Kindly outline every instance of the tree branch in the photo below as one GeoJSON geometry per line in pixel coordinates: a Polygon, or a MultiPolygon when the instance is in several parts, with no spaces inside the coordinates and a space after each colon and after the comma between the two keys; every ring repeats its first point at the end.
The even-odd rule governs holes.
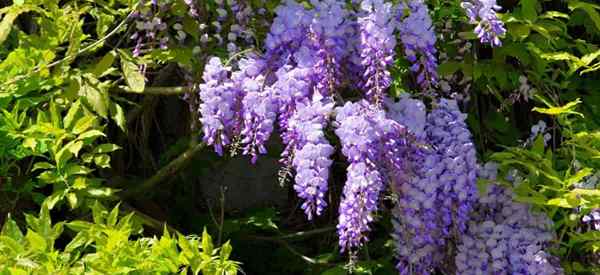
{"type": "Polygon", "coordinates": [[[181,86],[177,86],[173,87],[146,87],[143,92],[136,92],[129,90],[125,88],[116,88],[109,91],[117,93],[125,93],[145,95],[163,95],[167,96],[176,95],[182,95],[188,93],[192,91],[191,87],[181,86]]]}
{"type": "Polygon", "coordinates": [[[297,240],[301,239],[328,232],[333,231],[337,228],[332,226],[328,227],[317,229],[306,231],[302,231],[285,235],[277,236],[257,236],[253,235],[245,236],[249,239],[269,241],[273,241],[277,242],[283,240],[297,240]]]}
{"type": "Polygon", "coordinates": [[[137,195],[141,195],[147,192],[164,180],[180,171],[182,169],[187,166],[187,165],[197,153],[203,149],[207,145],[204,143],[200,143],[190,148],[168,164],[159,170],[155,175],[148,179],[140,185],[130,188],[119,195],[123,198],[130,198],[137,195]]]}

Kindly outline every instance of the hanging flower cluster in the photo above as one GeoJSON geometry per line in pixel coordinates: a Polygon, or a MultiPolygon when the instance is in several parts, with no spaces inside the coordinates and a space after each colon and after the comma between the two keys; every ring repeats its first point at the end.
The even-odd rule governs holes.
{"type": "MultiPolygon", "coordinates": [[[[526,204],[514,202],[512,190],[493,183],[487,187],[487,193],[481,195],[477,203],[467,230],[460,238],[455,262],[458,274],[547,274],[552,275],[563,274],[557,259],[547,253],[544,249],[548,247],[554,237],[551,228],[551,221],[542,213],[536,213],[526,204]]],[[[493,182],[496,178],[496,164],[488,163],[481,169],[481,176],[493,182]]]]}
{"type": "Polygon", "coordinates": [[[423,102],[408,98],[403,98],[397,103],[389,103],[391,114],[396,121],[413,121],[408,131],[418,138],[418,142],[427,145],[411,152],[409,158],[411,166],[400,174],[393,188],[398,197],[398,201],[393,211],[394,237],[397,243],[398,268],[401,274],[430,274],[443,263],[448,239],[465,231],[466,223],[476,197],[476,174],[477,168],[475,152],[470,133],[464,121],[466,117],[458,108],[456,101],[444,99],[435,102],[433,110],[427,115],[423,102]]]}
{"type": "Polygon", "coordinates": [[[145,1],[140,1],[138,10],[133,13],[131,17],[135,20],[135,32],[130,36],[130,40],[135,41],[135,45],[133,51],[133,56],[136,57],[142,54],[143,51],[147,51],[157,47],[157,46],[161,49],[165,49],[168,47],[167,42],[169,41],[169,37],[166,31],[167,29],[167,25],[160,16],[161,11],[164,11],[170,7],[162,3],[159,6],[158,1],[152,1],[148,3],[145,1]]]}
{"type": "MultiPolygon", "coordinates": [[[[238,142],[253,163],[267,151],[266,143],[274,132],[280,134],[285,147],[280,162],[294,173],[294,188],[302,202],[302,208],[309,220],[321,215],[327,205],[328,182],[335,149],[326,135],[329,126],[338,138],[342,153],[348,163],[346,179],[340,204],[337,230],[341,251],[355,251],[367,241],[383,193],[389,188],[398,200],[392,212],[399,274],[432,274],[450,263],[455,264],[460,274],[487,274],[491,270],[507,270],[521,274],[547,274],[534,272],[551,268],[551,259],[543,250],[549,237],[541,235],[530,238],[532,233],[543,233],[542,228],[534,228],[520,220],[504,216],[499,203],[510,203],[510,199],[494,200],[494,206],[481,202],[495,192],[507,196],[503,191],[491,191],[487,197],[478,199],[476,180],[479,169],[472,137],[457,102],[449,99],[434,99],[429,111],[422,101],[403,95],[397,103],[386,96],[391,80],[389,71],[396,49],[397,30],[421,89],[431,88],[437,81],[436,39],[426,4],[420,0],[413,0],[395,6],[383,0],[352,1],[357,7],[348,10],[346,1],[327,0],[310,2],[311,10],[292,0],[286,0],[276,10],[276,17],[266,38],[264,55],[249,54],[230,68],[213,57],[206,66],[200,92],[200,110],[205,142],[221,155],[226,147],[238,142]],[[344,91],[359,89],[362,99],[344,102],[344,91]],[[519,251],[520,259],[509,259],[505,251],[512,244],[519,251]],[[500,237],[491,233],[489,220],[505,229],[500,237]],[[460,243],[456,259],[448,257],[452,244],[460,243]],[[474,250],[482,254],[473,263],[461,261],[466,257],[471,260],[474,250]],[[482,216],[486,208],[496,211],[495,217],[482,216]],[[490,240],[493,236],[495,243],[507,244],[496,249],[490,240]]],[[[511,204],[514,209],[539,220],[531,213],[511,204]]]]}
{"type": "Polygon", "coordinates": [[[506,30],[503,22],[498,17],[496,12],[502,9],[500,6],[496,4],[496,0],[470,0],[468,1],[464,1],[461,5],[466,12],[471,24],[477,24],[474,31],[482,43],[488,43],[493,47],[497,47],[503,45],[500,39],[506,32],[506,30]]]}
{"type": "Polygon", "coordinates": [[[437,59],[436,55],[437,51],[435,47],[436,39],[436,35],[432,25],[432,22],[427,5],[421,0],[410,0],[398,14],[400,21],[399,28],[402,41],[404,45],[404,51],[408,60],[412,63],[411,70],[417,74],[417,83],[423,88],[427,88],[433,85],[437,84],[438,77],[437,72],[437,59]],[[401,11],[408,10],[410,14],[406,15],[401,11]]]}

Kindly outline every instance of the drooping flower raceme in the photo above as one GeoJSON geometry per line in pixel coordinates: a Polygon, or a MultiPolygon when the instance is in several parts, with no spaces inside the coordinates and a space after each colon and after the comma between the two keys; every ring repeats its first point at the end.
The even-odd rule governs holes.
{"type": "Polygon", "coordinates": [[[243,137],[242,142],[244,145],[244,154],[252,155],[251,162],[255,163],[259,154],[266,154],[265,144],[270,137],[274,129],[274,123],[277,118],[278,102],[272,88],[266,86],[264,72],[266,66],[266,62],[258,57],[253,57],[240,60],[240,71],[234,73],[233,77],[234,81],[243,92],[242,108],[243,126],[241,133],[243,137]]]}
{"type": "Polygon", "coordinates": [[[454,231],[459,233],[464,231],[474,202],[477,194],[476,184],[477,170],[477,161],[475,148],[471,135],[465,121],[467,115],[461,112],[455,100],[442,99],[436,102],[436,106],[429,114],[427,118],[426,131],[429,142],[437,151],[440,156],[440,162],[445,166],[438,180],[442,183],[442,200],[440,206],[443,210],[442,216],[445,224],[451,224],[454,231]]]}
{"type": "Polygon", "coordinates": [[[461,3],[461,5],[465,10],[471,24],[477,24],[474,31],[482,43],[488,43],[493,47],[497,47],[502,45],[500,37],[504,35],[506,31],[504,24],[498,17],[496,13],[502,8],[496,4],[496,0],[469,0],[461,3]]]}
{"type": "MultiPolygon", "coordinates": [[[[389,136],[402,137],[405,129],[394,121],[386,118],[384,111],[362,99],[356,103],[347,103],[342,107],[337,108],[336,121],[338,128],[334,131],[340,139],[343,153],[351,164],[347,169],[347,180],[344,187],[342,200],[339,209],[339,220],[337,228],[339,237],[339,241],[342,251],[359,247],[365,241],[369,239],[367,235],[370,230],[370,223],[373,219],[373,214],[377,210],[379,195],[383,191],[385,182],[392,174],[386,168],[393,168],[401,167],[398,156],[391,156],[388,152],[397,152],[401,155],[402,151],[397,149],[392,150],[387,142],[389,136]]],[[[397,147],[404,143],[399,141],[397,147]]]]}
{"type": "Polygon", "coordinates": [[[285,64],[287,60],[301,45],[303,41],[307,39],[307,29],[313,16],[310,11],[306,10],[303,5],[293,0],[287,0],[275,10],[277,15],[274,19],[269,32],[265,41],[266,53],[266,59],[270,62],[279,61],[277,67],[285,64]]]}
{"type": "MultiPolygon", "coordinates": [[[[439,178],[445,168],[441,161],[441,157],[434,148],[423,146],[408,146],[412,149],[405,159],[409,164],[406,168],[396,173],[392,188],[398,199],[392,212],[394,229],[392,236],[396,243],[396,251],[398,260],[397,267],[400,274],[431,274],[434,268],[440,264],[444,256],[444,247],[448,233],[448,225],[443,222],[439,207],[440,200],[443,196],[443,185],[439,178]]],[[[401,123],[407,123],[408,133],[415,137],[417,143],[428,144],[425,131],[426,113],[424,104],[420,101],[403,96],[399,102],[386,101],[388,110],[388,116],[401,123]]]]}
{"type": "Polygon", "coordinates": [[[384,93],[391,83],[390,73],[388,67],[393,63],[394,51],[396,44],[396,40],[394,35],[395,25],[395,20],[393,20],[392,3],[386,3],[382,0],[364,0],[361,4],[362,15],[358,18],[358,23],[360,30],[360,55],[362,59],[361,63],[364,69],[363,76],[364,87],[368,99],[377,104],[381,104],[384,97],[384,93]]]}
{"type": "Polygon", "coordinates": [[[496,164],[488,163],[481,169],[481,177],[493,181],[487,188],[487,192],[479,197],[466,232],[460,236],[457,254],[455,260],[458,274],[525,274],[529,275],[540,274],[558,275],[563,273],[556,258],[547,253],[544,249],[548,248],[550,240],[554,237],[551,230],[551,221],[542,213],[534,213],[527,204],[514,202],[512,190],[494,183],[496,175],[496,164]]]}
{"type": "Polygon", "coordinates": [[[305,104],[300,104],[297,111],[289,121],[289,128],[295,137],[293,156],[293,166],[296,172],[294,188],[298,194],[298,196],[304,200],[302,208],[310,221],[314,215],[320,215],[327,204],[325,200],[325,196],[328,186],[329,169],[332,163],[330,156],[334,153],[334,148],[325,137],[324,129],[328,123],[328,119],[333,110],[333,103],[326,98],[322,98],[319,94],[315,94],[312,101],[305,104]]]}
{"type": "MultiPolygon", "coordinates": [[[[417,83],[424,89],[436,84],[438,79],[437,70],[437,59],[436,55],[437,51],[435,47],[436,37],[429,11],[427,6],[423,0],[409,0],[408,5],[409,15],[407,16],[401,13],[398,14],[400,18],[399,30],[407,59],[412,63],[411,70],[417,74],[417,83]]],[[[401,5],[400,8],[406,8],[401,5]]]]}
{"type": "Polygon", "coordinates": [[[377,132],[366,117],[369,105],[364,101],[357,103],[348,103],[337,109],[336,121],[339,125],[335,132],[340,139],[342,146],[342,151],[350,163],[347,169],[347,180],[344,187],[343,196],[339,209],[339,220],[337,228],[339,237],[339,242],[342,250],[358,247],[367,239],[366,233],[370,230],[369,224],[373,219],[372,214],[377,208],[378,197],[383,188],[383,181],[375,163],[377,156],[377,132]]]}
{"type": "Polygon", "coordinates": [[[333,93],[334,89],[338,87],[342,78],[341,69],[341,63],[346,54],[347,44],[346,30],[348,23],[348,12],[344,7],[343,1],[331,0],[320,1],[312,0],[311,3],[315,6],[312,19],[309,28],[309,40],[305,40],[305,46],[312,49],[316,58],[313,76],[315,83],[315,90],[324,95],[329,95],[333,93]]]}
{"type": "Polygon", "coordinates": [[[201,116],[200,120],[204,134],[203,140],[209,145],[213,145],[216,151],[219,155],[223,155],[223,148],[231,143],[231,139],[236,135],[239,129],[240,119],[240,109],[241,91],[235,87],[229,76],[231,69],[230,67],[225,67],[218,58],[214,57],[207,62],[203,77],[204,83],[200,85],[200,90],[199,95],[201,102],[199,109],[201,116]]]}

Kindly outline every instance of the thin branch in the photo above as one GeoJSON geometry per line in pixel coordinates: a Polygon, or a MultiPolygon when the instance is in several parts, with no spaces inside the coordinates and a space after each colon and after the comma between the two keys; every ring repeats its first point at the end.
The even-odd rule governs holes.
{"type": "Polygon", "coordinates": [[[203,149],[207,145],[204,143],[200,143],[190,148],[168,164],[159,170],[155,175],[148,179],[140,185],[130,188],[121,194],[121,198],[128,198],[133,197],[137,195],[141,195],[149,191],[154,187],[168,178],[174,175],[187,166],[194,156],[203,149]]]}
{"type": "Polygon", "coordinates": [[[323,265],[330,265],[330,264],[311,258],[299,252],[290,245],[286,240],[294,240],[319,234],[335,230],[335,227],[325,227],[327,228],[315,229],[315,230],[299,232],[275,237],[253,236],[243,236],[242,239],[254,240],[263,241],[268,241],[277,243],[281,245],[287,249],[293,254],[299,257],[306,262],[310,264],[323,265]]]}
{"type": "Polygon", "coordinates": [[[121,206],[124,208],[122,209],[129,212],[133,212],[135,216],[142,220],[142,223],[158,231],[162,231],[166,225],[167,230],[172,234],[180,233],[180,231],[179,231],[166,223],[167,222],[157,220],[150,216],[140,211],[128,204],[123,202],[121,202],[121,206]]]}
{"type": "Polygon", "coordinates": [[[307,231],[303,231],[290,234],[272,237],[262,236],[248,236],[248,238],[252,239],[269,241],[288,240],[296,240],[305,238],[324,233],[332,231],[333,231],[337,228],[333,227],[328,227],[317,229],[307,231]]]}
{"type": "Polygon", "coordinates": [[[146,87],[143,92],[138,92],[132,91],[126,88],[118,88],[110,90],[111,92],[118,93],[128,93],[132,94],[151,95],[162,95],[166,96],[177,95],[182,95],[190,92],[193,90],[191,87],[183,86],[176,86],[174,87],[146,87]]]}

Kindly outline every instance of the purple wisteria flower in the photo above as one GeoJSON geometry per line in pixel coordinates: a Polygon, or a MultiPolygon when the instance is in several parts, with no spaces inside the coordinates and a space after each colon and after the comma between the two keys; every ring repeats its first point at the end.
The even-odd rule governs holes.
{"type": "Polygon", "coordinates": [[[310,2],[315,6],[312,20],[309,27],[309,40],[305,41],[307,47],[312,48],[317,59],[314,65],[314,70],[315,90],[324,95],[331,95],[338,86],[342,77],[341,72],[341,64],[342,60],[345,56],[347,47],[346,34],[348,12],[344,8],[344,1],[330,0],[319,1],[313,0],[310,2]]]}
{"type": "Polygon", "coordinates": [[[502,9],[500,6],[496,4],[496,0],[471,0],[460,3],[467,15],[471,24],[477,24],[474,31],[482,43],[488,43],[493,47],[497,47],[502,45],[500,37],[504,35],[506,31],[504,24],[498,17],[496,12],[502,9]]]}
{"type": "Polygon", "coordinates": [[[334,131],[340,139],[342,147],[342,152],[346,157],[350,164],[347,170],[347,179],[339,209],[339,220],[337,228],[339,237],[339,243],[342,251],[349,250],[360,247],[367,240],[373,215],[378,208],[378,202],[380,194],[385,187],[385,181],[390,178],[393,170],[402,167],[401,160],[402,150],[397,148],[405,144],[401,139],[405,134],[405,128],[392,120],[386,118],[383,110],[363,100],[356,103],[347,103],[342,107],[337,108],[336,121],[338,128],[334,131]],[[390,135],[395,139],[394,143],[389,143],[390,135]]]}
{"type": "Polygon", "coordinates": [[[397,122],[405,126],[411,134],[419,140],[423,140],[426,136],[425,129],[427,113],[425,104],[421,100],[413,99],[407,94],[402,94],[399,101],[395,102],[389,98],[385,98],[385,106],[387,110],[387,116],[397,122]]]}
{"type": "Polygon", "coordinates": [[[436,106],[429,114],[427,118],[426,132],[430,143],[437,151],[441,158],[440,162],[444,165],[444,170],[438,179],[442,185],[442,200],[440,205],[444,211],[442,215],[445,223],[450,223],[454,231],[459,233],[464,231],[474,202],[477,194],[476,182],[477,162],[476,152],[470,132],[465,121],[467,115],[461,112],[455,100],[442,99],[436,102],[436,106]]]}
{"type": "Polygon", "coordinates": [[[302,208],[310,221],[314,215],[320,215],[327,204],[325,200],[325,196],[328,186],[329,169],[332,163],[331,156],[335,150],[326,139],[324,129],[327,125],[329,117],[333,110],[334,103],[326,98],[322,98],[317,92],[313,97],[312,101],[305,104],[300,104],[297,111],[289,121],[288,127],[294,136],[293,166],[296,172],[294,188],[300,198],[304,199],[302,208]]]}
{"type": "Polygon", "coordinates": [[[231,69],[230,67],[225,67],[216,56],[208,60],[203,77],[204,83],[200,85],[200,90],[199,95],[201,102],[198,110],[201,115],[200,120],[204,134],[203,140],[209,145],[213,145],[216,151],[219,155],[223,155],[223,148],[231,143],[232,137],[236,135],[239,129],[240,117],[240,107],[241,91],[235,87],[229,76],[231,69]]]}
{"type": "MultiPolygon", "coordinates": [[[[398,199],[392,213],[394,230],[392,235],[396,243],[396,251],[398,260],[397,267],[400,274],[431,274],[434,268],[440,265],[444,257],[445,246],[449,224],[443,220],[439,206],[440,200],[443,196],[443,183],[440,179],[440,175],[444,172],[445,167],[441,161],[441,157],[435,149],[427,146],[414,146],[409,145],[411,149],[404,159],[407,165],[396,173],[391,187],[398,199]]],[[[426,122],[426,114],[425,105],[420,100],[412,99],[405,95],[397,103],[387,100],[388,116],[398,122],[407,124],[408,133],[416,138],[416,143],[427,144],[428,140],[425,130],[426,122]]]]}
{"type": "Polygon", "coordinates": [[[342,146],[342,151],[350,163],[347,169],[347,179],[339,209],[339,220],[337,228],[339,237],[339,241],[342,251],[358,247],[368,239],[367,234],[370,230],[370,223],[373,219],[372,214],[376,211],[379,194],[384,187],[382,177],[376,166],[377,150],[377,131],[367,118],[368,104],[364,101],[357,103],[348,103],[337,109],[336,121],[340,126],[334,131],[340,139],[342,146]]]}
{"type": "Polygon", "coordinates": [[[251,155],[251,162],[256,163],[259,154],[264,154],[267,152],[265,145],[274,129],[274,124],[277,118],[278,105],[278,101],[272,88],[266,86],[265,80],[265,76],[262,74],[266,66],[266,62],[258,57],[250,57],[240,61],[240,71],[233,74],[234,81],[241,90],[244,96],[242,102],[242,110],[243,126],[241,130],[242,140],[242,144],[244,144],[244,154],[251,155]]]}
{"type": "Polygon", "coordinates": [[[594,209],[588,214],[584,216],[583,215],[582,221],[585,225],[586,224],[590,225],[590,227],[597,231],[600,231],[600,209],[594,209]]]}
{"type": "MultiPolygon", "coordinates": [[[[160,16],[160,15],[153,10],[158,5],[152,1],[151,6],[146,6],[142,0],[141,8],[131,15],[135,20],[135,31],[129,38],[130,40],[135,41],[135,45],[132,54],[135,57],[139,56],[144,52],[152,50],[158,43],[159,49],[167,49],[169,38],[167,31],[167,25],[160,16]]],[[[157,10],[161,10],[160,6],[157,10]]]]}
{"type": "Polygon", "coordinates": [[[545,251],[554,237],[550,220],[544,213],[534,213],[527,204],[513,202],[513,195],[512,189],[495,184],[497,164],[488,163],[481,170],[480,176],[493,182],[487,188],[487,192],[479,197],[466,233],[460,235],[455,262],[457,269],[457,274],[525,274],[529,275],[540,274],[556,275],[564,273],[556,258],[545,251]]]}
{"type": "Polygon", "coordinates": [[[311,11],[305,9],[303,5],[293,0],[287,0],[275,10],[277,15],[274,19],[269,32],[265,41],[266,55],[266,59],[270,62],[279,61],[280,64],[276,64],[277,67],[287,63],[287,59],[298,49],[307,38],[308,31],[307,30],[313,16],[311,11]]]}
{"type": "Polygon", "coordinates": [[[424,89],[436,84],[438,79],[437,70],[438,64],[436,55],[437,51],[435,47],[436,37],[427,5],[421,0],[410,0],[407,6],[400,6],[400,8],[407,8],[411,12],[407,17],[402,13],[398,14],[400,22],[399,27],[401,38],[407,59],[412,63],[411,70],[417,74],[417,83],[424,89]]]}
{"type": "Polygon", "coordinates": [[[360,54],[364,71],[362,76],[367,98],[378,105],[383,103],[384,93],[391,83],[391,77],[388,68],[393,62],[396,40],[394,35],[395,25],[391,3],[386,3],[382,0],[364,0],[361,4],[362,15],[358,18],[358,23],[360,31],[360,54]]]}

